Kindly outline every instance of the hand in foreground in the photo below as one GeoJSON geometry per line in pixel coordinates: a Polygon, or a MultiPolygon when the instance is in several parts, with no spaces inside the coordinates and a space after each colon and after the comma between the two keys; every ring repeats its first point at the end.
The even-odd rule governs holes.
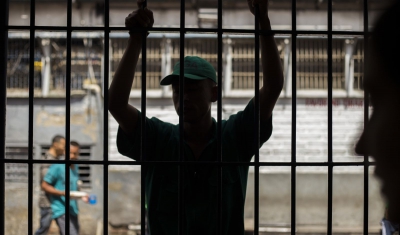
{"type": "Polygon", "coordinates": [[[252,14],[254,15],[255,7],[255,5],[258,5],[259,7],[259,17],[261,18],[268,17],[268,5],[269,1],[267,0],[247,0],[249,8],[252,14]]]}
{"type": "Polygon", "coordinates": [[[136,10],[129,14],[125,19],[125,26],[130,30],[136,28],[150,28],[152,27],[154,23],[153,12],[146,7],[142,10],[142,6],[145,1],[143,0],[138,0],[137,3],[139,9],[136,10]]]}

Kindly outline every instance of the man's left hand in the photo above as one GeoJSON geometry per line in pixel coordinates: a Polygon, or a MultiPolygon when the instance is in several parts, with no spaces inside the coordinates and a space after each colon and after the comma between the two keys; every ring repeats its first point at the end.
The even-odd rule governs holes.
{"type": "Polygon", "coordinates": [[[262,18],[268,17],[268,5],[269,1],[267,0],[247,0],[249,8],[252,14],[254,15],[255,7],[255,5],[258,5],[259,7],[259,17],[262,18]]]}

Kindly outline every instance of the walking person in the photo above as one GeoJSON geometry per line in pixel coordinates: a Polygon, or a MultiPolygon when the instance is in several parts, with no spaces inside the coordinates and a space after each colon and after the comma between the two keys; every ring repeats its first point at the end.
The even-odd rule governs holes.
{"type": "MultiPolygon", "coordinates": [[[[42,188],[46,193],[50,195],[50,199],[52,211],[52,219],[55,219],[59,228],[61,235],[65,235],[65,223],[66,219],[65,210],[66,203],[65,198],[65,164],[52,164],[49,169],[42,182],[42,188]]],[[[69,221],[70,235],[79,235],[79,229],[78,212],[79,214],[77,199],[71,197],[69,204],[70,204],[69,211],[69,221]]],[[[70,169],[70,191],[79,191],[78,182],[79,178],[78,169],[79,169],[77,164],[71,164],[70,169]]],[[[79,156],[80,145],[76,141],[71,141],[70,146],[70,160],[78,160],[79,156]]],[[[88,202],[88,196],[81,198],[86,202],[88,202]]]]}
{"type": "MultiPolygon", "coordinates": [[[[50,195],[41,189],[39,198],[40,218],[40,228],[36,231],[35,235],[47,235],[52,221],[52,212],[51,208],[50,199],[49,200],[50,195]]],[[[46,160],[59,160],[65,153],[65,139],[62,135],[57,135],[52,138],[52,142],[50,147],[48,151],[43,155],[41,159],[46,160]]],[[[40,165],[40,177],[41,183],[51,164],[46,163],[40,165]]]]}

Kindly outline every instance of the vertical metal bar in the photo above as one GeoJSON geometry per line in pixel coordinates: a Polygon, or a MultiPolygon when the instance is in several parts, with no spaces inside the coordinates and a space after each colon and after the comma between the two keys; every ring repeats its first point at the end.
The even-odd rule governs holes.
{"type": "MultiPolygon", "coordinates": [[[[222,62],[223,45],[222,36],[223,33],[222,28],[223,27],[222,22],[222,0],[218,0],[218,69],[218,90],[217,113],[217,162],[222,163],[222,124],[221,126],[222,120],[222,86],[223,88],[222,79],[222,72],[223,74],[222,67],[223,67],[222,62]]],[[[221,209],[222,201],[222,165],[220,164],[218,167],[217,175],[218,184],[217,191],[218,189],[217,196],[217,201],[218,199],[217,206],[218,206],[217,211],[218,215],[217,216],[218,221],[217,222],[217,234],[223,234],[222,227],[222,207],[221,209]]]]}
{"type": "MultiPolygon", "coordinates": [[[[143,30],[142,37],[143,37],[142,44],[142,69],[141,67],[142,72],[141,103],[141,161],[146,162],[146,85],[147,87],[146,78],[146,60],[147,56],[146,51],[146,47],[147,32],[143,30]]],[[[141,167],[141,234],[146,234],[146,213],[145,200],[146,202],[145,187],[146,167],[142,163],[141,167]]],[[[142,5],[143,10],[147,5],[147,0],[142,5]]]]}
{"type": "MultiPolygon", "coordinates": [[[[368,226],[369,212],[369,159],[368,155],[364,155],[364,211],[363,226],[363,230],[364,234],[368,234],[369,230],[368,226]]],[[[367,65],[367,61],[369,60],[368,43],[369,45],[369,31],[368,24],[369,18],[368,13],[368,0],[364,0],[364,10],[363,8],[364,14],[364,72],[363,70],[364,76],[363,76],[365,81],[365,69],[367,65]]],[[[369,94],[364,88],[364,129],[369,121],[369,94]]]]}
{"type": "MultiPolygon", "coordinates": [[[[332,66],[333,62],[332,57],[332,0],[328,0],[328,162],[332,164],[332,147],[333,149],[332,142],[332,115],[333,117],[332,108],[332,95],[333,83],[332,66]]],[[[327,222],[327,234],[330,235],[332,234],[332,205],[333,183],[333,165],[329,163],[328,170],[328,213],[327,217],[328,221],[327,222]]]]}
{"type": "Polygon", "coordinates": [[[104,160],[103,169],[103,228],[103,234],[108,235],[108,168],[109,164],[108,145],[108,98],[109,76],[109,50],[110,52],[109,43],[109,32],[110,34],[109,25],[109,0],[104,0],[105,7],[104,10],[104,24],[105,28],[104,35],[104,59],[103,66],[104,70],[103,89],[104,93],[103,112],[103,162],[104,160]]]}
{"type": "Polygon", "coordinates": [[[6,118],[7,89],[6,86],[7,66],[7,59],[8,37],[8,31],[6,27],[8,26],[8,0],[3,0],[0,4],[0,16],[0,25],[1,29],[0,34],[0,48],[4,48],[0,50],[0,71],[2,71],[0,76],[5,79],[1,79],[0,92],[0,119],[1,117],[0,132],[1,137],[0,140],[0,149],[1,153],[0,156],[1,162],[0,171],[0,175],[2,179],[0,181],[0,201],[1,199],[0,208],[1,211],[0,216],[0,233],[5,234],[5,175],[5,163],[3,160],[5,157],[5,150],[6,118]]]}
{"type": "Polygon", "coordinates": [[[296,234],[296,137],[296,118],[297,112],[296,114],[297,108],[297,88],[296,90],[297,82],[296,54],[297,44],[297,19],[296,10],[297,6],[296,4],[296,0],[292,0],[292,35],[291,33],[292,41],[292,80],[291,78],[292,84],[292,127],[291,134],[292,138],[291,139],[291,172],[291,234],[294,235],[296,234]]]}
{"type": "MultiPolygon", "coordinates": [[[[28,135],[28,161],[33,160],[33,132],[34,104],[33,100],[34,98],[34,60],[35,38],[35,0],[31,0],[30,11],[30,35],[29,66],[29,111],[28,130],[29,128],[28,135]]],[[[33,165],[30,161],[28,164],[28,234],[33,234],[33,224],[32,220],[33,216],[33,165]]]]}
{"type": "Polygon", "coordinates": [[[254,171],[254,234],[259,234],[259,157],[260,135],[259,129],[260,123],[260,103],[259,96],[260,84],[259,75],[260,65],[259,67],[260,61],[260,45],[259,36],[260,38],[259,31],[259,5],[257,4],[254,11],[255,23],[255,94],[254,98],[255,110],[254,116],[255,121],[254,130],[254,139],[255,141],[254,146],[255,156],[254,160],[255,164],[254,171]]]}
{"type": "Polygon", "coordinates": [[[71,92],[71,44],[71,40],[72,28],[71,30],[72,22],[72,0],[68,0],[67,3],[67,48],[66,53],[67,51],[66,58],[66,86],[65,84],[66,92],[66,114],[65,121],[66,119],[65,134],[65,157],[66,161],[65,168],[66,179],[65,188],[65,198],[66,202],[65,211],[65,230],[66,234],[70,234],[70,226],[69,228],[70,220],[70,182],[70,165],[71,167],[70,158],[70,114],[71,92]]]}
{"type": "MultiPolygon", "coordinates": [[[[180,19],[180,67],[179,90],[179,130],[180,134],[179,149],[179,161],[182,162],[184,161],[184,117],[183,118],[184,112],[184,101],[183,97],[184,93],[184,59],[185,53],[184,48],[185,44],[185,0],[181,0],[180,19]]],[[[184,235],[184,225],[185,221],[184,214],[184,181],[184,166],[180,165],[178,169],[178,188],[179,192],[178,199],[178,235],[184,235]]]]}

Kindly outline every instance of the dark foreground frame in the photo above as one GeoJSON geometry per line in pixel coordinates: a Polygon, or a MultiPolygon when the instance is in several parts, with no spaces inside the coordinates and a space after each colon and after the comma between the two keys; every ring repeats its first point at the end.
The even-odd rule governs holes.
{"type": "MultiPolygon", "coordinates": [[[[183,162],[183,125],[181,125],[180,153],[180,160],[176,162],[146,162],[146,151],[142,151],[141,161],[133,162],[110,161],[108,155],[108,122],[103,121],[103,137],[101,141],[103,145],[103,161],[85,161],[84,164],[102,165],[104,170],[104,185],[108,185],[108,165],[122,165],[120,164],[146,166],[150,164],[170,164],[182,167],[189,164],[213,164],[218,166],[219,205],[221,205],[221,177],[222,167],[228,165],[245,165],[254,166],[255,175],[254,226],[254,234],[258,234],[259,224],[259,166],[291,166],[291,235],[296,234],[296,166],[328,166],[328,213],[327,234],[332,234],[332,200],[333,166],[364,166],[364,223],[363,230],[364,234],[368,234],[368,203],[369,181],[369,169],[374,163],[369,161],[368,156],[364,156],[364,162],[333,162],[332,155],[332,41],[333,35],[357,35],[364,36],[365,44],[365,61],[367,60],[368,38],[368,0],[363,0],[364,26],[364,32],[338,31],[332,31],[332,0],[328,0],[328,31],[298,31],[296,27],[296,0],[292,0],[292,30],[275,30],[262,32],[256,27],[252,30],[222,29],[222,0],[218,0],[218,27],[215,29],[185,28],[185,1],[181,0],[180,28],[153,28],[152,31],[180,32],[180,60],[184,59],[184,40],[186,32],[209,33],[216,33],[218,42],[218,83],[222,84],[222,50],[223,46],[222,35],[226,33],[250,33],[255,35],[255,105],[259,107],[259,99],[258,95],[259,85],[259,33],[271,34],[275,33],[284,34],[290,34],[292,38],[292,51],[296,51],[296,39],[299,34],[327,35],[328,41],[328,162],[296,162],[296,101],[297,97],[296,80],[292,78],[292,128],[291,132],[292,148],[291,162],[260,162],[258,149],[259,137],[259,109],[254,112],[257,119],[256,126],[254,133],[257,137],[254,146],[256,150],[254,162],[248,163],[234,163],[222,162],[222,147],[218,144],[218,159],[214,162],[183,162]]],[[[33,179],[33,165],[47,162],[33,159],[33,100],[34,82],[29,82],[29,154],[27,160],[5,159],[6,96],[7,48],[8,30],[30,30],[30,58],[34,58],[34,44],[35,32],[39,30],[56,30],[67,31],[66,98],[66,143],[70,143],[70,112],[71,76],[71,35],[73,31],[97,31],[104,32],[104,49],[109,47],[109,35],[111,30],[127,30],[123,27],[109,27],[109,0],[105,0],[104,27],[75,27],[71,26],[72,8],[72,0],[67,0],[67,27],[57,27],[35,26],[35,0],[31,0],[30,26],[9,26],[8,21],[8,0],[1,0],[0,5],[0,75],[1,79],[0,94],[1,107],[0,112],[1,123],[0,128],[1,141],[0,142],[1,159],[0,174],[3,178],[0,182],[1,196],[0,211],[0,231],[5,231],[5,189],[4,172],[6,163],[23,163],[28,164],[28,218],[32,218],[33,179]]],[[[142,53],[142,102],[141,107],[143,118],[146,114],[146,53],[146,44],[144,43],[142,53]]],[[[220,84],[218,96],[217,121],[218,143],[221,143],[222,91],[222,86],[220,84]]],[[[104,187],[103,221],[108,221],[108,188],[104,187]]],[[[369,103],[368,94],[364,94],[364,126],[368,122],[369,112],[369,103]]],[[[142,199],[141,206],[141,232],[145,235],[145,203],[142,199]]],[[[104,120],[108,120],[108,90],[104,88],[104,120]]],[[[66,163],[66,180],[69,181],[69,147],[66,147],[66,160],[57,162],[66,163]]],[[[296,78],[296,53],[292,53],[292,77],[296,78]]],[[[34,60],[30,59],[30,66],[29,81],[34,81],[34,60]]],[[[109,64],[104,62],[104,77],[109,78],[109,64]]],[[[144,177],[142,169],[142,178],[141,199],[145,198],[144,177]]],[[[33,234],[32,219],[28,220],[28,234],[33,234]]],[[[103,234],[108,235],[108,222],[103,222],[103,234]]],[[[105,49],[103,54],[106,62],[109,58],[109,51],[105,49]]],[[[179,189],[183,184],[183,175],[180,170],[179,189]]],[[[221,210],[219,206],[218,212],[219,226],[221,223],[221,210]]],[[[104,87],[108,88],[109,79],[104,79],[104,87]]],[[[180,203],[183,196],[183,190],[179,190],[180,203]]],[[[145,145],[146,137],[142,135],[142,146],[145,145]]],[[[184,80],[180,78],[180,86],[184,87],[184,80]]],[[[183,103],[183,93],[180,93],[180,103],[183,103]]],[[[178,120],[181,124],[183,120],[183,113],[178,120]]],[[[184,205],[179,204],[180,215],[184,205]]],[[[255,27],[259,24],[256,16],[255,17],[255,27]]],[[[69,209],[67,205],[65,214],[69,214],[69,209]]],[[[182,216],[180,216],[180,229],[182,226],[182,216]]],[[[66,233],[69,234],[69,226],[66,226],[66,233]]],[[[183,66],[181,66],[181,74],[183,74],[183,66]]],[[[70,184],[66,184],[67,192],[70,184]]],[[[179,234],[184,234],[181,228],[179,234]]],[[[66,223],[70,223],[67,216],[66,223]]],[[[146,122],[144,117],[141,122],[146,122]]],[[[70,197],[67,193],[66,200],[70,197]]],[[[221,231],[220,225],[217,231],[221,231]]]]}

